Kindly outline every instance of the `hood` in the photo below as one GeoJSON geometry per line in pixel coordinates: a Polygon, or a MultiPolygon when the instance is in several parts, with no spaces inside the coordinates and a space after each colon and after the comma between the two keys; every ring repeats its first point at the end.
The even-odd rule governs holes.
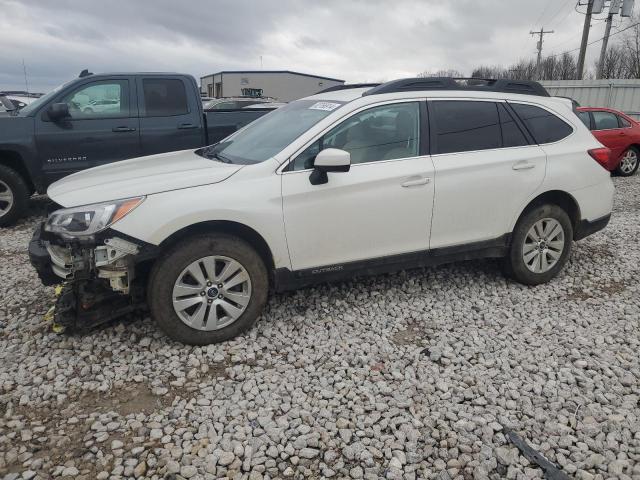
{"type": "Polygon", "coordinates": [[[48,189],[47,194],[55,202],[65,207],[77,206],[180,189],[221,182],[239,170],[243,165],[227,164],[199,156],[192,150],[186,150],[121,161],[75,173],[52,184],[48,189]]]}

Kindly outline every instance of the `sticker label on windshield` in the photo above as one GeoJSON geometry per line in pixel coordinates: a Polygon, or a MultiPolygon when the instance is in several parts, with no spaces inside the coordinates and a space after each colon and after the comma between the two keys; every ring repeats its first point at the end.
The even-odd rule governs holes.
{"type": "Polygon", "coordinates": [[[318,102],[309,107],[309,109],[328,111],[332,111],[339,107],[341,104],[337,103],[327,102],[318,102]]]}

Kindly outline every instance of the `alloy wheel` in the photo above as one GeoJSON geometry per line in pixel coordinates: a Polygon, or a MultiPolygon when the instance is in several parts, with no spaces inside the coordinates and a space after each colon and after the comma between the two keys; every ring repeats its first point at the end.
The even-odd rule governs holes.
{"type": "Polygon", "coordinates": [[[8,185],[4,182],[0,180],[0,217],[2,217],[8,213],[11,209],[14,203],[14,196],[12,191],[8,185]]]}
{"type": "Polygon", "coordinates": [[[565,235],[562,225],[556,220],[552,218],[544,218],[534,223],[526,235],[522,251],[523,260],[528,269],[535,273],[545,273],[554,267],[559,260],[564,249],[565,235]]]}
{"type": "Polygon", "coordinates": [[[638,156],[635,150],[629,148],[625,153],[621,160],[619,168],[621,172],[628,175],[634,171],[638,162],[638,156]]]}
{"type": "Polygon", "coordinates": [[[174,284],[172,299],[175,312],[185,324],[194,329],[208,331],[221,329],[233,323],[240,317],[247,307],[251,298],[251,281],[248,273],[244,266],[234,259],[224,256],[207,256],[191,263],[181,272],[174,284]]]}

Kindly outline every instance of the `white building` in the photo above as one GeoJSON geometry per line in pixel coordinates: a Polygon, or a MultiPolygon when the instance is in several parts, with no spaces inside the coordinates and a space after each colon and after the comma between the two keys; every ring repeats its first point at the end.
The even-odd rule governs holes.
{"type": "Polygon", "coordinates": [[[201,77],[201,90],[203,94],[209,97],[262,96],[272,97],[280,101],[288,102],[313,94],[330,87],[344,84],[344,80],[290,71],[279,71],[258,70],[254,71],[224,71],[201,77]]]}

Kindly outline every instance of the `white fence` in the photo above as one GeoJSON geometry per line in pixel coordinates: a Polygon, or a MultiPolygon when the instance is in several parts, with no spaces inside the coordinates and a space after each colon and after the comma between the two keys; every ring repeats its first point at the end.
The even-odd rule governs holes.
{"type": "Polygon", "coordinates": [[[609,107],[622,111],[635,118],[640,120],[640,79],[604,79],[602,80],[565,80],[543,81],[539,82],[554,96],[564,96],[572,98],[579,102],[581,106],[600,107],[609,107]]]}

